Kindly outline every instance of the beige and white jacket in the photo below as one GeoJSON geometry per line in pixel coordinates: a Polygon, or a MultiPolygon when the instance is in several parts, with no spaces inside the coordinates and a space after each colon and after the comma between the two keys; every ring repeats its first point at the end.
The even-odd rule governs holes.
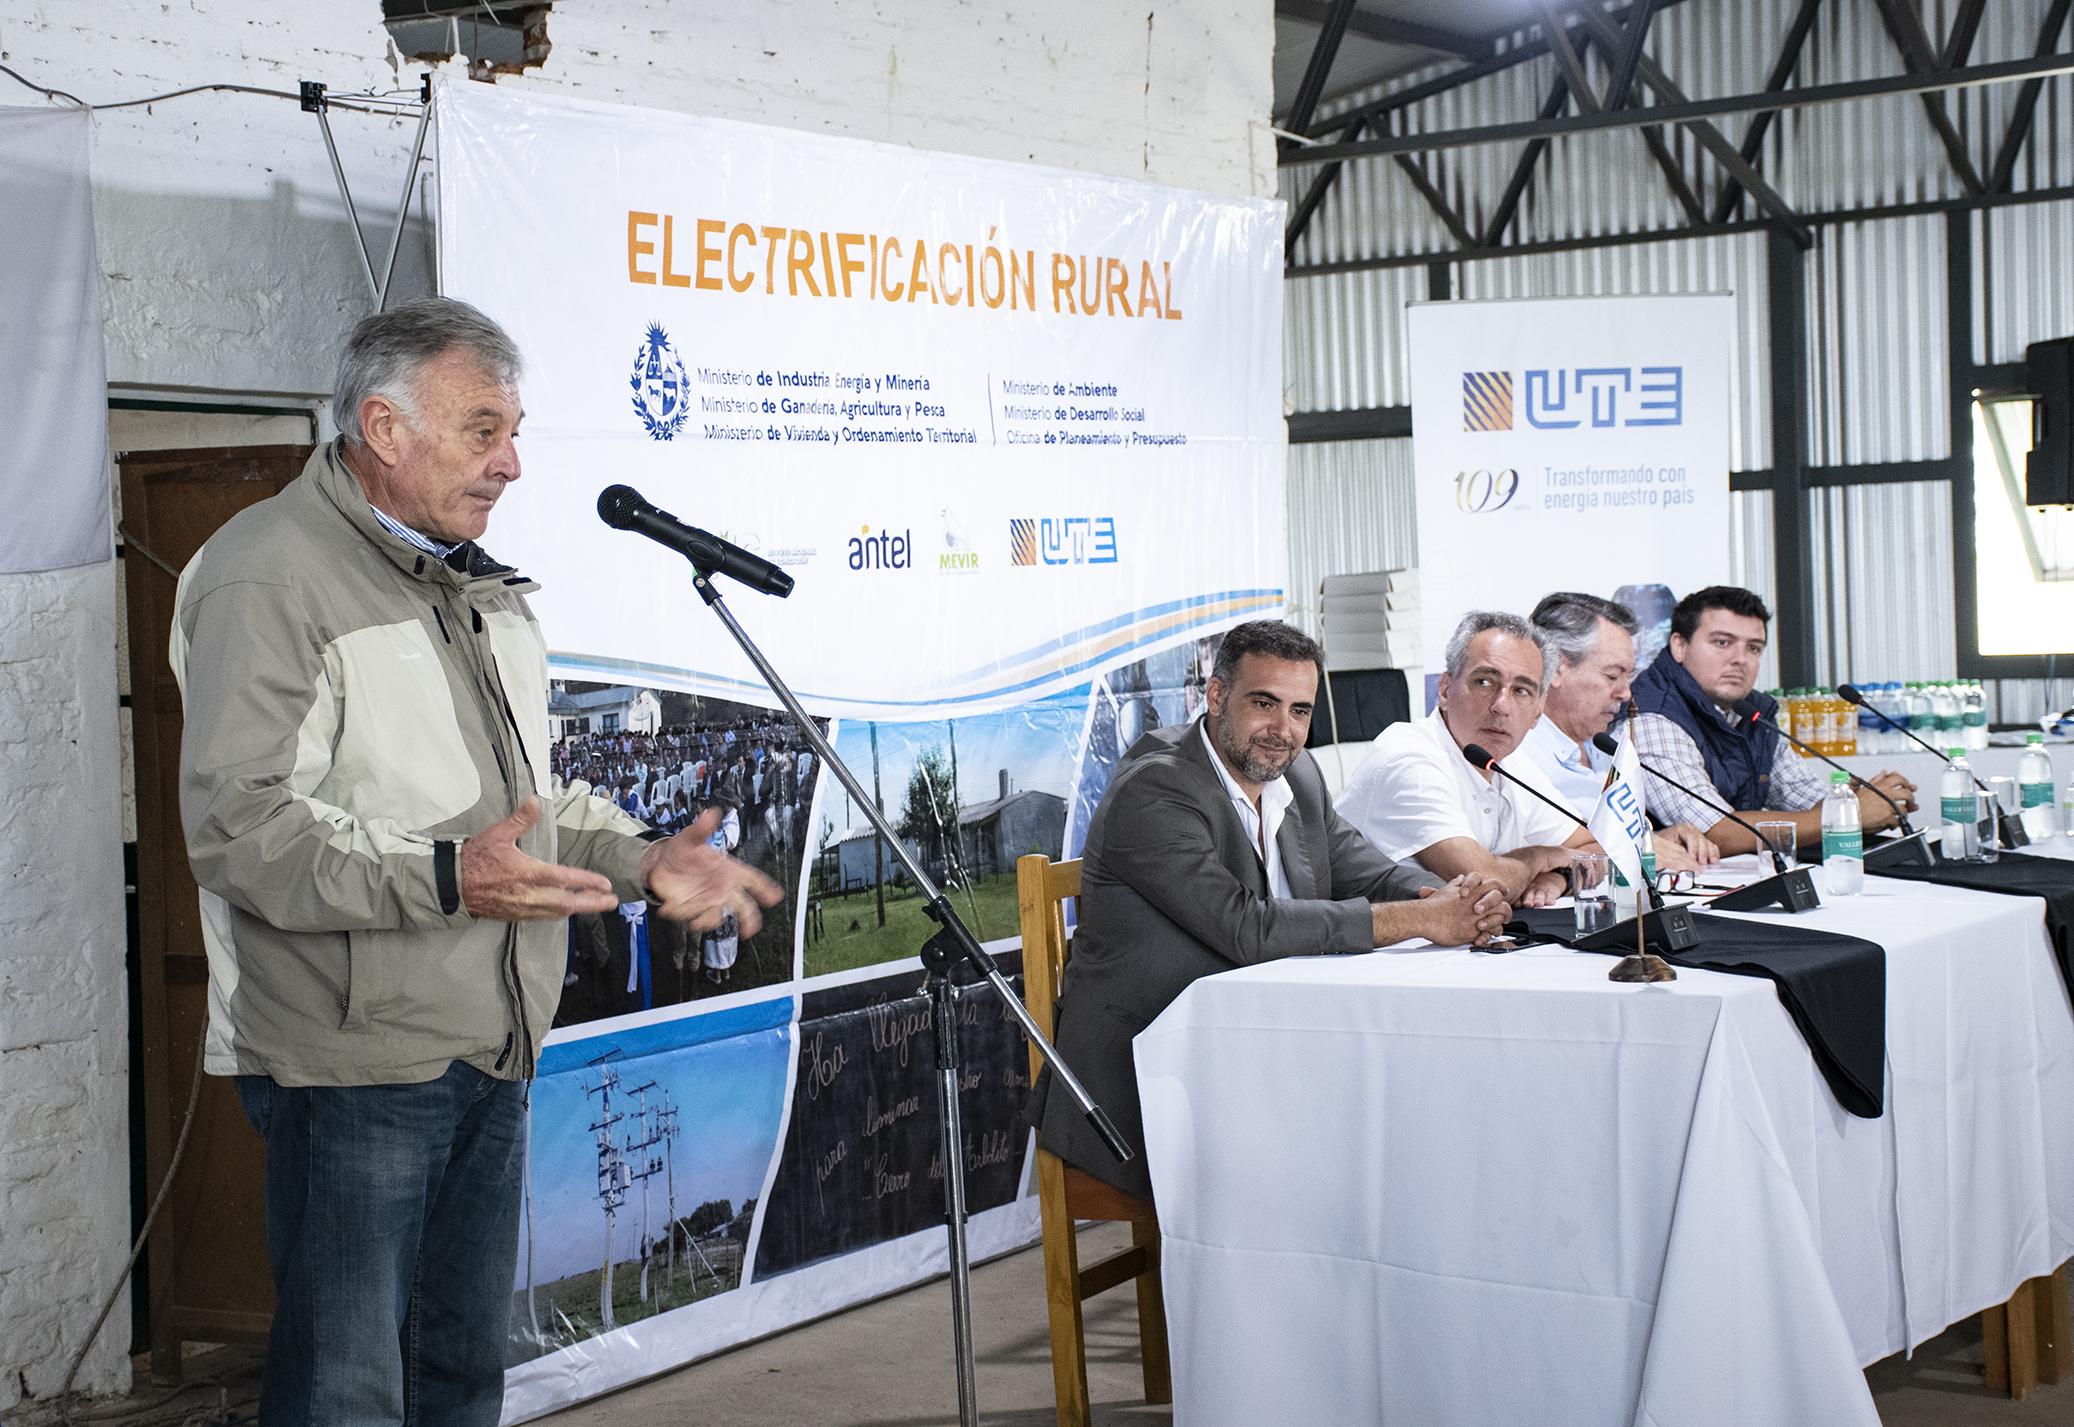
{"type": "Polygon", "coordinates": [[[286,1086],[409,1083],[437,1078],[456,1059],[503,1078],[529,1077],[560,996],[566,960],[566,922],[475,920],[461,906],[455,858],[460,842],[539,795],[543,815],[520,845],[534,856],[604,872],[624,901],[639,898],[644,827],[580,783],[562,784],[550,774],[545,645],[524,596],[536,586],[469,543],[444,562],[385,532],[332,445],[317,450],[296,482],[231,519],[192,560],[180,579],[169,655],[185,701],[179,791],[210,971],[207,1070],[217,1074],[267,1074],[286,1086]]]}

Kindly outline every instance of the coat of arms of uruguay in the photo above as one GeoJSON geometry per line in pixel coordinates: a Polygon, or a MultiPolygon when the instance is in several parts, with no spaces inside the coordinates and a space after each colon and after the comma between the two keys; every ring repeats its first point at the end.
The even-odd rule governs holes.
{"type": "Polygon", "coordinates": [[[651,323],[637,352],[631,372],[632,404],[651,437],[662,442],[673,438],[683,429],[690,412],[690,384],[686,368],[660,324],[651,323]]]}

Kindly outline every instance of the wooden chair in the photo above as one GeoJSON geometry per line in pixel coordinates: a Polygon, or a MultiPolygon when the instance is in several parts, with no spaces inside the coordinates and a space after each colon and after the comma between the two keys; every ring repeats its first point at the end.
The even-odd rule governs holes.
{"type": "Polygon", "coordinates": [[[2070,1308],[2069,1266],[2064,1264],[2053,1274],[2026,1281],[2008,1302],[1983,1311],[1983,1345],[1988,1389],[2021,1400],[2041,1383],[2052,1384],[2074,1375],[2074,1308],[2070,1308]]]}
{"type": "MultiPolygon", "coordinates": [[[[1082,1300],[1135,1279],[1145,1400],[1150,1404],[1172,1401],[1171,1375],[1160,1269],[1159,1231],[1153,1205],[1070,1166],[1040,1147],[1036,1161],[1058,1427],[1090,1427],[1082,1300]],[[1133,1246],[1082,1268],[1075,1232],[1077,1220],[1130,1222],[1133,1246]]],[[[1017,885],[1023,948],[1024,996],[1031,1015],[1048,1039],[1054,1035],[1056,1001],[1068,951],[1062,902],[1080,893],[1082,864],[1077,860],[1054,862],[1040,854],[1029,854],[1017,861],[1017,885]]],[[[1037,1074],[1042,1061],[1031,1047],[1031,1074],[1037,1074]]]]}

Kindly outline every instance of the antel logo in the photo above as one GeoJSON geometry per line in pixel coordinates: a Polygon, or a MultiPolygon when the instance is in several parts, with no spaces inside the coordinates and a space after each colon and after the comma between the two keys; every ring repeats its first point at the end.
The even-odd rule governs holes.
{"type": "Polygon", "coordinates": [[[876,532],[868,524],[860,527],[860,533],[848,540],[848,564],[851,569],[859,571],[908,569],[912,567],[912,544],[910,530],[904,529],[898,532],[882,529],[876,532]]]}

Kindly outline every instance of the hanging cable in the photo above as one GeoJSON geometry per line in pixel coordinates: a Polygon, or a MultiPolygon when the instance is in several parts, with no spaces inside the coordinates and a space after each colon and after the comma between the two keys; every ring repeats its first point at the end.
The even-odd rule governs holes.
{"type": "MultiPolygon", "coordinates": [[[[63,100],[90,111],[112,110],[145,106],[197,93],[222,92],[245,94],[302,102],[302,95],[296,92],[226,82],[197,85],[140,98],[102,103],[90,103],[67,91],[38,84],[12,68],[0,64],[0,73],[47,98],[63,100]]],[[[385,95],[369,91],[346,96],[328,96],[327,101],[336,107],[364,113],[390,116],[415,112],[420,106],[416,100],[392,99],[385,95]]],[[[393,94],[409,94],[417,91],[389,91],[393,94]]]]}

